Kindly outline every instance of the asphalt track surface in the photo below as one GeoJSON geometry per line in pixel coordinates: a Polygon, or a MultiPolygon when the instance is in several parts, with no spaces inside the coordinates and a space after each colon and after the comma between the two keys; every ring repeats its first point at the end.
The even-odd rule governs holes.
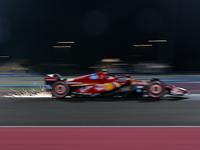
{"type": "Polygon", "coordinates": [[[175,150],[179,149],[183,150],[194,149],[199,149],[200,145],[200,118],[199,120],[200,112],[200,94],[192,94],[188,96],[180,98],[165,97],[160,100],[154,100],[147,97],[141,98],[139,99],[131,98],[76,98],[60,100],[53,98],[12,98],[0,97],[0,149],[5,150],[28,150],[42,150],[46,149],[51,150],[60,150],[67,149],[86,150],[90,149],[101,150],[113,149],[117,150],[128,149],[147,150],[145,149],[153,150],[157,149],[168,150],[175,150]]]}
{"type": "Polygon", "coordinates": [[[192,94],[185,97],[177,98],[165,97],[160,100],[156,100],[146,97],[138,99],[134,98],[72,98],[59,100],[55,98],[10,98],[0,97],[0,126],[200,126],[200,94],[192,94]]]}

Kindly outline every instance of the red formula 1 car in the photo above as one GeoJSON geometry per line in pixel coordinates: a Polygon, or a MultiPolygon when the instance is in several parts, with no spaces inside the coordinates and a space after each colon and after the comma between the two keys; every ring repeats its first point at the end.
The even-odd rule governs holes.
{"type": "Polygon", "coordinates": [[[76,97],[111,97],[115,96],[122,97],[130,97],[143,96],[145,92],[146,94],[153,98],[160,98],[166,94],[168,94],[178,96],[187,95],[188,91],[185,89],[166,84],[161,81],[157,78],[153,78],[152,80],[148,81],[139,81],[133,78],[129,75],[114,76],[110,76],[109,77],[108,72],[100,72],[96,73],[73,78],[71,79],[67,79],[61,78],[63,77],[58,74],[52,74],[45,78],[45,83],[47,91],[51,91],[52,95],[58,98],[63,98],[67,96],[76,97]]]}

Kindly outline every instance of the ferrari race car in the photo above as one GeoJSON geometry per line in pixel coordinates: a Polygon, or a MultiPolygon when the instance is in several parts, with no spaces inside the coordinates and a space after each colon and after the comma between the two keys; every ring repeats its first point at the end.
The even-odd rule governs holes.
{"type": "Polygon", "coordinates": [[[57,98],[65,98],[66,96],[75,97],[129,97],[133,97],[142,96],[145,94],[149,95],[152,98],[160,98],[166,94],[168,94],[178,96],[187,95],[188,91],[185,89],[178,87],[170,85],[168,85],[164,83],[157,78],[154,78],[149,81],[139,81],[133,78],[129,75],[113,76],[109,76],[108,72],[97,72],[99,73],[95,73],[78,77],[73,78],[65,79],[61,76],[58,74],[50,74],[44,79],[45,81],[46,90],[51,92],[53,97],[54,96],[57,98]]]}

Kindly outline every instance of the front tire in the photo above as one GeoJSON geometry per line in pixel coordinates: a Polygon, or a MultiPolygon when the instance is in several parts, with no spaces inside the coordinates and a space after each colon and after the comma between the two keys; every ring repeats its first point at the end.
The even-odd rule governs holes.
{"type": "Polygon", "coordinates": [[[69,93],[69,88],[68,84],[62,81],[58,81],[54,83],[52,87],[52,95],[53,95],[57,98],[65,98],[65,95],[66,97],[69,93]]]}
{"type": "Polygon", "coordinates": [[[153,98],[157,99],[162,97],[163,95],[164,97],[165,91],[165,84],[162,82],[158,80],[153,80],[155,81],[151,81],[147,88],[147,92],[150,97],[153,98]]]}

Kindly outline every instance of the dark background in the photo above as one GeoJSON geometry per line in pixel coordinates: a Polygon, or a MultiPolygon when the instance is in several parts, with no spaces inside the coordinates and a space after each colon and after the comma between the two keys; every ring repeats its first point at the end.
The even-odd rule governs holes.
{"type": "Polygon", "coordinates": [[[200,0],[194,0],[136,0],[132,1],[116,0],[87,1],[75,0],[0,0],[0,55],[8,55],[10,58],[0,58],[0,62],[15,59],[27,59],[34,64],[45,62],[58,63],[56,62],[73,63],[77,64],[82,68],[86,68],[104,58],[119,58],[124,61],[135,63],[141,61],[154,61],[160,63],[168,63],[172,66],[174,71],[199,71],[200,59],[200,47],[199,43],[200,37],[200,0]],[[151,48],[136,48],[132,46],[135,44],[148,44],[149,39],[167,39],[167,43],[155,43],[151,48]],[[68,49],[53,49],[53,45],[67,45],[65,44],[57,44],[58,41],[75,41],[75,44],[66,44],[73,46],[68,49]]]}

